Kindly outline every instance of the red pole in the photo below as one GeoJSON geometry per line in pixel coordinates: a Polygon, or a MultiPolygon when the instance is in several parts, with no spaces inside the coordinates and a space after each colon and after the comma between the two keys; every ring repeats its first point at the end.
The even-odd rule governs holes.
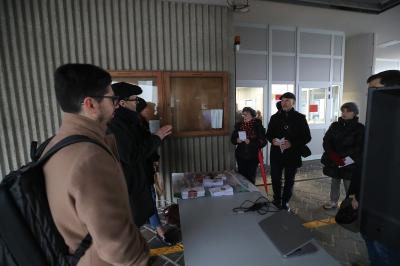
{"type": "Polygon", "coordinates": [[[263,158],[263,154],[261,149],[259,149],[258,153],[258,157],[260,168],[261,173],[265,189],[265,190],[268,195],[268,190],[267,181],[266,172],[264,167],[263,158]]]}

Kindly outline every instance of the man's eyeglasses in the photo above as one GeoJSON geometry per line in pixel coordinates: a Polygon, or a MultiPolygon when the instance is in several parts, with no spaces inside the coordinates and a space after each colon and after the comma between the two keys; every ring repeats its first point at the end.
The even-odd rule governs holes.
{"type": "Polygon", "coordinates": [[[119,102],[120,99],[119,96],[88,96],[96,99],[101,99],[106,98],[111,99],[114,106],[117,106],[119,102]]]}
{"type": "Polygon", "coordinates": [[[125,101],[133,101],[137,102],[140,100],[138,98],[132,99],[126,98],[128,99],[122,99],[125,101]]]}

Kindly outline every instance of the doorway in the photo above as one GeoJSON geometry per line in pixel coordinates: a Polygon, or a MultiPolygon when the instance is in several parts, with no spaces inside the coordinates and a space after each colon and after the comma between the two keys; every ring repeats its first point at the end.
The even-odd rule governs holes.
{"type": "MultiPolygon", "coordinates": [[[[238,86],[236,88],[236,96],[235,119],[235,123],[242,121],[241,110],[245,107],[250,107],[257,111],[258,117],[262,122],[263,126],[266,128],[267,124],[268,112],[268,106],[266,106],[267,101],[263,98],[268,94],[265,91],[266,85],[260,84],[254,84],[238,83],[238,86]]],[[[264,164],[266,164],[267,160],[267,153],[265,147],[263,150],[264,164]]]]}

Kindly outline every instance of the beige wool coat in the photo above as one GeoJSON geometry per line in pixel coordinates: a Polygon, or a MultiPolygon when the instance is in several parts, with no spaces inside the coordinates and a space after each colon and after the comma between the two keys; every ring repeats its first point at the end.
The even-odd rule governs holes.
{"type": "Polygon", "coordinates": [[[81,240],[90,232],[94,242],[79,262],[79,266],[132,265],[146,265],[148,258],[148,248],[146,243],[133,221],[128,199],[128,192],[123,173],[115,153],[115,143],[105,136],[105,129],[95,121],[80,115],[65,113],[62,124],[59,131],[49,144],[46,150],[65,137],[77,134],[87,136],[109,147],[114,156],[107,153],[104,149],[93,143],[83,142],[70,145],[57,152],[44,166],[44,171],[47,194],[52,215],[58,229],[72,253],[76,250],[81,240]]]}

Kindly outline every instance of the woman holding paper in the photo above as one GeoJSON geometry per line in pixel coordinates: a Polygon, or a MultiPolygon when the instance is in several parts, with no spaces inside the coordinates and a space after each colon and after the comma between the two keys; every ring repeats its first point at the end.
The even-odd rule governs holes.
{"type": "Polygon", "coordinates": [[[245,177],[254,184],[255,182],[256,172],[258,164],[258,150],[266,145],[265,134],[265,129],[262,125],[262,121],[256,118],[256,111],[249,107],[244,107],[242,113],[243,121],[236,123],[234,130],[231,136],[231,140],[232,144],[237,145],[235,152],[235,155],[238,166],[238,172],[245,177]]]}
{"type": "Polygon", "coordinates": [[[323,205],[324,209],[330,209],[337,208],[340,195],[340,186],[342,178],[347,193],[356,167],[361,163],[364,133],[364,125],[358,122],[358,108],[356,104],[352,102],[349,102],[342,105],[341,108],[342,115],[337,122],[332,123],[325,135],[323,141],[324,154],[321,159],[323,166],[323,173],[328,176],[332,177],[330,196],[330,201],[323,205]]]}

